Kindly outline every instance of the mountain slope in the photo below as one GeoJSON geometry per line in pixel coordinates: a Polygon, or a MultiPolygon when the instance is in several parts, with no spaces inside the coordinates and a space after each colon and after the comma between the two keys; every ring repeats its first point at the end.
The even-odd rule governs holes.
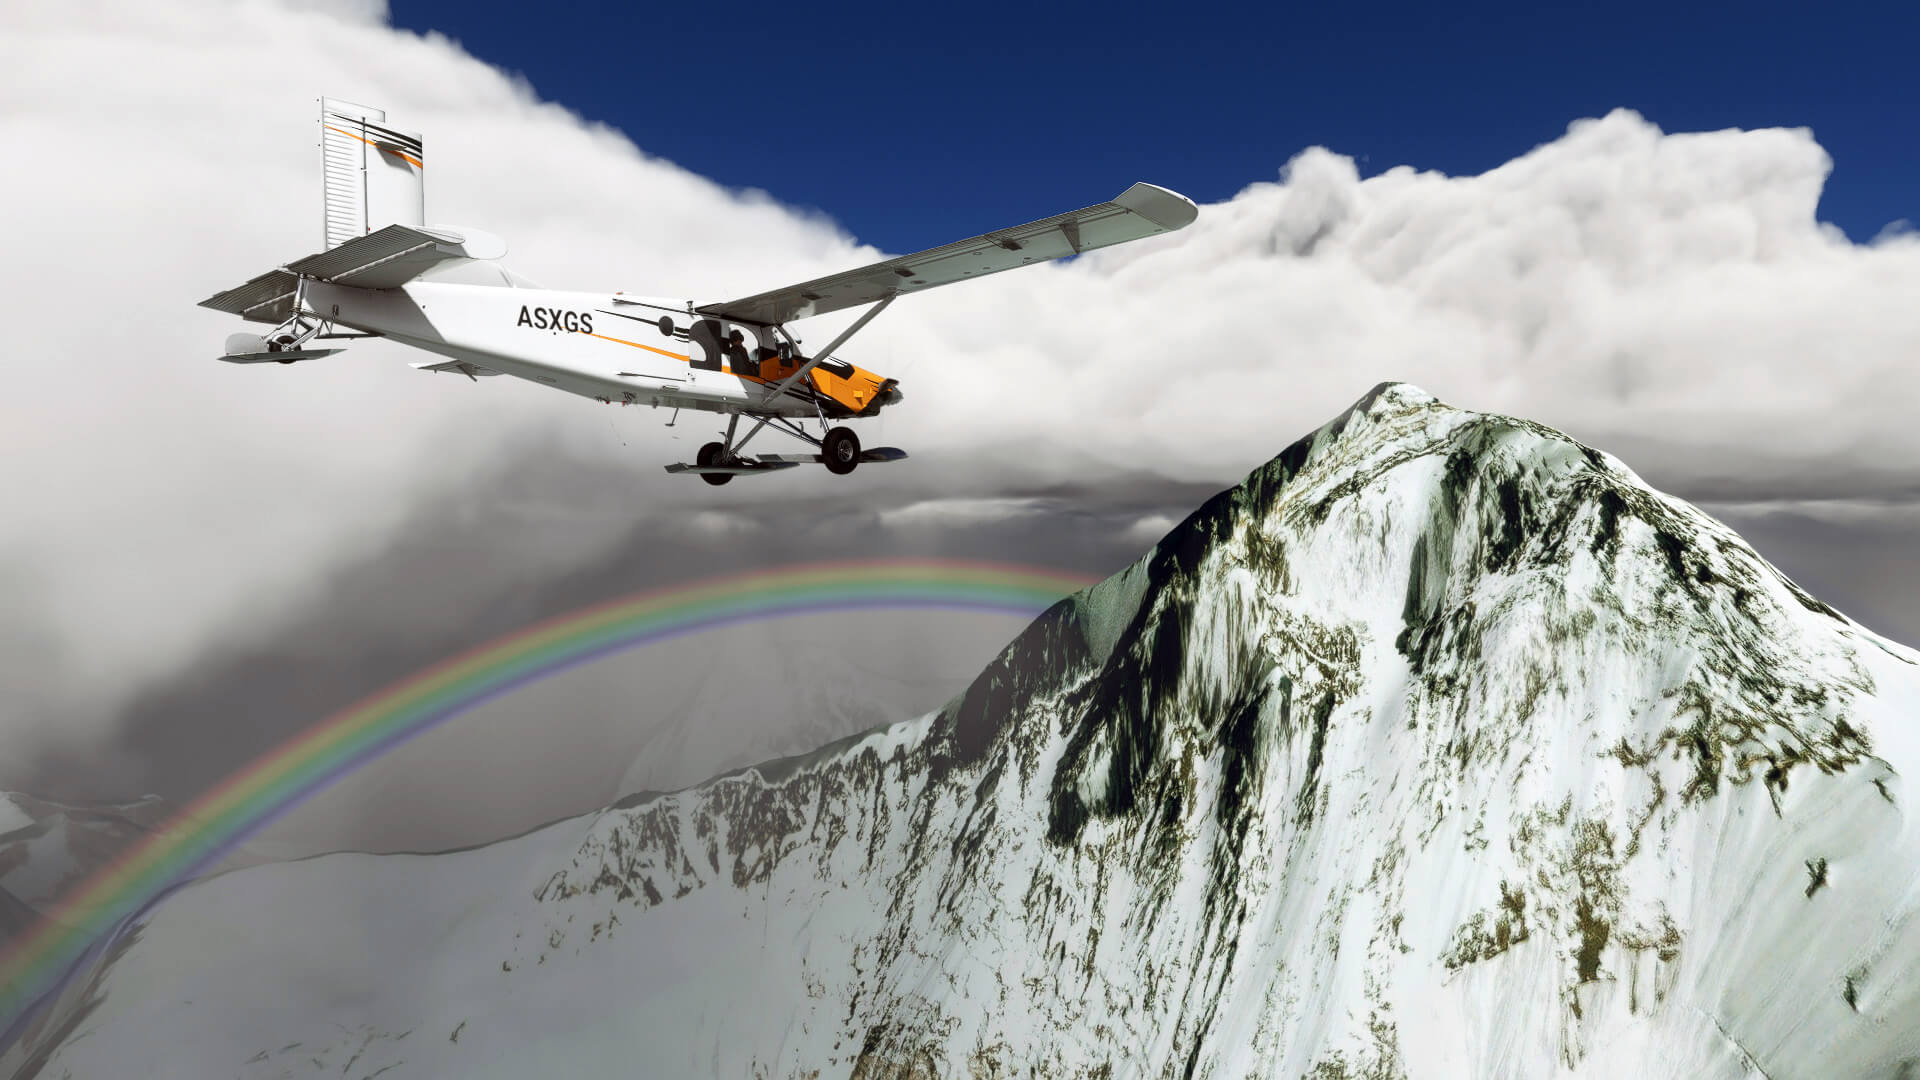
{"type": "Polygon", "coordinates": [[[1920,660],[1807,597],[1714,520],[1648,488],[1616,461],[1537,424],[1452,409],[1409,387],[1388,385],[1194,513],[1130,570],[1049,610],[940,714],[469,852],[435,856],[342,855],[238,871],[189,889],[158,910],[104,980],[105,999],[51,1058],[45,1075],[240,1075],[522,1076],[532,1072],[713,1076],[1884,1076],[1920,1066],[1920,838],[1909,823],[1902,774],[1920,766],[1920,660]]]}

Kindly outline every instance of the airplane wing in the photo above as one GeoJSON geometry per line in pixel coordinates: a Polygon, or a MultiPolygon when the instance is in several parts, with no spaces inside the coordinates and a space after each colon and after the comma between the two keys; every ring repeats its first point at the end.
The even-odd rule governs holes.
{"type": "Polygon", "coordinates": [[[357,288],[378,289],[398,287],[446,260],[499,258],[506,246],[496,237],[475,231],[457,232],[438,227],[427,229],[394,224],[285,265],[201,302],[200,306],[236,314],[251,321],[278,323],[290,314],[297,281],[302,276],[357,288]]]}
{"type": "Polygon", "coordinates": [[[1151,184],[1137,183],[1110,202],[776,290],[695,309],[698,313],[740,322],[771,325],[875,302],[888,296],[915,292],[1183,228],[1197,218],[1197,207],[1183,196],[1151,184]]]}

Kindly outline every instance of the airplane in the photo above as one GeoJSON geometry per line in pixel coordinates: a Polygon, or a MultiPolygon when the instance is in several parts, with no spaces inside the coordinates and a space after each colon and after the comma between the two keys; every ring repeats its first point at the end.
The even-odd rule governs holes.
{"type": "Polygon", "coordinates": [[[422,135],[391,126],[384,111],[324,97],[320,100],[325,248],[202,301],[200,305],[274,327],[264,334],[232,334],[220,359],[237,364],[296,363],[342,352],[315,342],[383,337],[443,358],[414,368],[478,378],[506,374],[607,403],[708,411],[727,417],[723,434],[700,448],[694,462],[666,465],[668,473],[698,475],[712,485],[816,462],[844,475],[860,464],[903,460],[907,453],[895,447],[864,448],[846,421],[872,417],[904,398],[898,381],[843,361],[836,352],[902,295],[1182,229],[1198,216],[1194,202],[1162,187],[1138,182],[1109,202],[788,286],[714,303],[602,292],[544,290],[500,265],[507,245],[494,235],[475,229],[425,224],[422,135]],[[786,327],[790,322],[871,304],[825,347],[806,355],[786,327]],[[814,447],[806,453],[746,453],[748,442],[769,426],[814,447]],[[742,418],[753,426],[736,438],[742,418]]]}

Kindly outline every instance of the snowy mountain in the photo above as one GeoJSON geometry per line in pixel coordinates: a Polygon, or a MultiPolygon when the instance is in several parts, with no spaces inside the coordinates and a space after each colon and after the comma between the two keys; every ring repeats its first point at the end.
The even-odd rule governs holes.
{"type": "Polygon", "coordinates": [[[1649,488],[1617,461],[1535,423],[1453,409],[1408,386],[1387,385],[1194,513],[1133,567],[1041,616],[940,713],[475,850],[432,856],[337,855],[235,871],[183,891],[157,911],[102,979],[94,1007],[46,1057],[42,1076],[446,1077],[601,1076],[919,1077],[1898,1076],[1920,1064],[1920,836],[1906,818],[1903,774],[1920,769],[1920,654],[1882,640],[1799,590],[1709,516],[1649,488]]]}

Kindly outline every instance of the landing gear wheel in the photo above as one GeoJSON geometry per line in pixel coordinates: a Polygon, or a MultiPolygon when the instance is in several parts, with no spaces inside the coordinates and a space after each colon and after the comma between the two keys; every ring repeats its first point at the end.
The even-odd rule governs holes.
{"type": "Polygon", "coordinates": [[[824,437],[821,444],[823,462],[828,470],[837,475],[844,475],[852,472],[859,462],[861,450],[857,435],[845,426],[832,429],[824,437]]]}
{"type": "MultiPolygon", "coordinates": [[[[723,443],[711,442],[701,447],[696,456],[697,465],[704,467],[720,462],[724,449],[723,443]]],[[[734,479],[732,474],[701,473],[701,478],[712,486],[722,486],[734,479]]]]}

